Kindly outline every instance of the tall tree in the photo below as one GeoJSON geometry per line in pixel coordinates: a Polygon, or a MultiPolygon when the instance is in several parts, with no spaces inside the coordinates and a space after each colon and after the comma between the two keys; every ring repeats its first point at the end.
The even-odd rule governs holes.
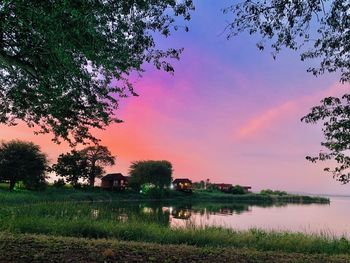
{"type": "MultiPolygon", "coordinates": [[[[318,67],[311,67],[307,70],[317,76],[326,72],[340,72],[340,81],[348,85],[350,81],[350,2],[346,0],[300,0],[296,1],[280,0],[244,0],[225,9],[223,13],[232,13],[234,17],[232,22],[226,27],[229,39],[243,32],[251,34],[258,34],[262,37],[256,46],[262,51],[269,42],[274,58],[283,47],[299,51],[301,60],[310,59],[316,59],[321,62],[318,67]]],[[[326,148],[326,152],[322,151],[315,157],[306,156],[307,160],[314,162],[330,160],[334,160],[336,164],[333,168],[327,167],[323,170],[333,173],[334,178],[343,183],[348,183],[350,179],[350,158],[348,152],[350,145],[350,94],[346,94],[339,98],[331,97],[322,99],[321,105],[312,108],[310,113],[301,119],[307,123],[322,123],[325,141],[320,144],[326,148]]]]}
{"type": "Polygon", "coordinates": [[[17,140],[13,140],[8,142],[2,142],[0,146],[0,179],[9,181],[9,186],[10,190],[13,190],[16,183],[22,181],[27,188],[32,189],[37,189],[44,185],[46,176],[45,175],[48,167],[48,163],[46,155],[42,153],[39,146],[34,144],[30,142],[21,141],[17,140]]]}
{"type": "Polygon", "coordinates": [[[88,179],[88,170],[87,159],[79,152],[74,150],[69,153],[61,154],[58,158],[57,163],[52,166],[52,171],[54,171],[58,176],[62,177],[75,188],[79,187],[82,182],[88,179]]]}
{"type": "Polygon", "coordinates": [[[172,171],[173,173],[172,164],[168,161],[163,160],[161,161],[148,160],[150,161],[137,161],[132,163],[129,170],[129,174],[131,178],[131,184],[134,188],[138,189],[144,184],[150,183],[153,184],[161,190],[165,187],[170,185],[172,181],[172,171]]]}
{"type": "Polygon", "coordinates": [[[89,133],[89,128],[101,128],[113,122],[120,122],[115,114],[119,98],[136,94],[127,76],[134,71],[139,73],[143,72],[141,65],[145,62],[154,64],[156,68],[171,72],[174,68],[167,62],[169,58],[178,59],[182,49],[161,50],[157,48],[154,37],[156,34],[168,37],[172,30],[177,30],[175,17],[181,16],[186,20],[190,19],[189,11],[194,8],[191,0],[178,1],[174,0],[77,0],[73,1],[59,0],[48,1],[44,0],[4,0],[0,4],[0,123],[15,124],[17,120],[22,120],[31,127],[38,125],[42,133],[53,133],[55,142],[61,138],[73,144],[83,142],[88,139],[97,140],[89,133]]]}
{"type": "Polygon", "coordinates": [[[86,160],[87,161],[88,175],[88,181],[90,186],[93,187],[95,183],[95,179],[101,177],[104,172],[104,167],[107,166],[114,165],[115,163],[115,158],[111,153],[106,146],[97,145],[95,146],[90,146],[85,148],[79,152],[86,160]]]}

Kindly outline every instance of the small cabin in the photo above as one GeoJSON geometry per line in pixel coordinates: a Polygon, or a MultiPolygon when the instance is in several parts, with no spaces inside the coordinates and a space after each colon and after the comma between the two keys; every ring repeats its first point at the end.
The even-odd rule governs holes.
{"type": "Polygon", "coordinates": [[[174,189],[179,191],[192,192],[192,181],[190,179],[186,178],[181,178],[179,179],[175,179],[173,182],[174,189]]]}
{"type": "Polygon", "coordinates": [[[233,186],[232,184],[227,184],[221,183],[219,184],[214,184],[218,189],[219,190],[223,192],[230,192],[233,186]]]}
{"type": "Polygon", "coordinates": [[[110,173],[112,174],[108,174],[101,178],[101,188],[109,190],[123,190],[128,186],[129,178],[129,177],[122,175],[124,174],[118,173],[110,173]]]}
{"type": "Polygon", "coordinates": [[[252,187],[250,186],[241,186],[247,194],[248,193],[251,191],[252,187]]]}

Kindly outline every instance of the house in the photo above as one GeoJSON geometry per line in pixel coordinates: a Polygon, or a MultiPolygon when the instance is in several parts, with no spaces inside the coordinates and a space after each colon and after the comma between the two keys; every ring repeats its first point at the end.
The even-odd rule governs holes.
{"type": "Polygon", "coordinates": [[[186,178],[178,178],[180,179],[175,179],[173,182],[174,189],[179,191],[192,192],[192,181],[190,179],[186,178]]]}
{"type": "Polygon", "coordinates": [[[250,186],[241,186],[244,190],[246,193],[250,192],[250,191],[252,187],[250,186]]]}
{"type": "Polygon", "coordinates": [[[120,173],[112,173],[104,176],[101,180],[101,188],[111,190],[115,189],[118,190],[123,190],[127,187],[129,179],[129,177],[125,176],[120,173]]]}
{"type": "Polygon", "coordinates": [[[219,184],[214,184],[218,189],[219,190],[223,192],[230,192],[233,186],[232,184],[227,184],[221,183],[219,184]]]}

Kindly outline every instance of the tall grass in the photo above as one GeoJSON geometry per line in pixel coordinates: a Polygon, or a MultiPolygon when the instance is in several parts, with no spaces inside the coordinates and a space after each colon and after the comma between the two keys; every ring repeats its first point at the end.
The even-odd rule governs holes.
{"type": "Polygon", "coordinates": [[[23,233],[92,238],[105,238],[132,241],[152,242],[162,244],[185,244],[197,246],[249,248],[265,251],[277,251],[311,253],[342,254],[350,254],[350,242],[344,238],[337,238],[326,234],[322,235],[284,232],[264,231],[256,229],[245,231],[239,231],[217,227],[202,226],[198,227],[191,225],[186,228],[169,228],[169,214],[164,213],[159,207],[155,207],[151,212],[137,205],[134,206],[134,212],[130,214],[130,207],[127,214],[125,209],[113,203],[97,204],[63,202],[61,203],[40,203],[25,206],[21,205],[5,206],[0,207],[0,231],[15,233],[23,233]]]}

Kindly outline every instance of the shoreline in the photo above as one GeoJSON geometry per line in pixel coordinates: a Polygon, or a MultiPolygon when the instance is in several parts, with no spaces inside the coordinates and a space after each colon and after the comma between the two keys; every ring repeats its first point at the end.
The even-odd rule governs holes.
{"type": "Polygon", "coordinates": [[[12,192],[0,189],[0,199],[5,204],[10,204],[57,202],[141,202],[170,202],[174,201],[189,202],[202,202],[225,203],[230,202],[250,204],[258,203],[275,204],[281,203],[296,204],[330,204],[330,199],[324,197],[316,196],[292,195],[292,194],[277,196],[279,195],[266,195],[253,193],[249,193],[241,195],[228,194],[217,192],[195,191],[191,194],[187,193],[172,191],[168,193],[161,198],[149,197],[133,192],[114,192],[97,189],[76,190],[74,189],[58,189],[50,188],[43,191],[37,192],[22,190],[12,192]]]}

